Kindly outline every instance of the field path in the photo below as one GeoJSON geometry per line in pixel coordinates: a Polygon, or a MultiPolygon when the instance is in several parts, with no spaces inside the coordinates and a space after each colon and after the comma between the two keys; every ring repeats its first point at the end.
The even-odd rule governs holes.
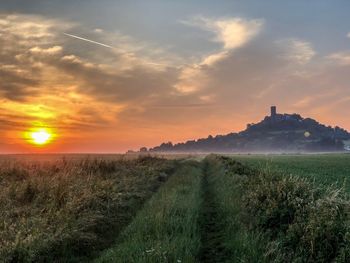
{"type": "Polygon", "coordinates": [[[116,245],[103,253],[95,262],[123,262],[127,263],[132,262],[149,263],[174,262],[178,263],[187,262],[197,262],[197,257],[200,246],[200,234],[198,223],[200,214],[202,193],[202,167],[201,163],[194,161],[188,161],[183,163],[175,173],[159,190],[147,203],[132,222],[121,235],[117,241],[116,245]]]}
{"type": "Polygon", "coordinates": [[[206,162],[203,168],[202,186],[203,196],[202,212],[199,224],[201,232],[201,247],[198,258],[200,262],[224,262],[228,259],[228,255],[224,245],[223,244],[223,235],[224,223],[218,209],[217,199],[213,190],[213,185],[208,181],[209,173],[213,169],[209,169],[210,163],[206,162]]]}
{"type": "MultiPolygon", "coordinates": [[[[184,161],[171,177],[147,203],[129,226],[125,230],[119,238],[115,246],[107,250],[95,263],[119,262],[152,263],[173,263],[198,263],[251,262],[265,262],[262,258],[265,243],[261,241],[260,236],[253,233],[249,233],[240,221],[240,207],[242,194],[237,183],[237,177],[226,173],[227,169],[222,160],[214,156],[210,156],[201,161],[184,161]]],[[[237,163],[233,163],[233,171],[239,174],[243,173],[242,166],[237,163]]]]}
{"type": "Polygon", "coordinates": [[[115,246],[106,251],[96,262],[138,262],[142,263],[165,262],[174,262],[178,263],[187,262],[205,262],[215,263],[230,262],[232,254],[227,247],[227,225],[227,215],[223,214],[222,205],[223,200],[219,198],[217,184],[215,180],[223,175],[222,165],[207,159],[200,162],[196,161],[186,161],[149,201],[122,234],[115,246]]]}

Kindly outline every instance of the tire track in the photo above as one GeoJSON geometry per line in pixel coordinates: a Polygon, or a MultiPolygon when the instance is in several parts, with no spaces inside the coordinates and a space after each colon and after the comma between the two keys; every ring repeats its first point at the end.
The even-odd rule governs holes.
{"type": "Polygon", "coordinates": [[[202,181],[203,198],[202,211],[199,224],[201,233],[201,248],[199,252],[198,258],[199,262],[203,262],[204,263],[208,262],[213,263],[218,262],[222,263],[228,260],[228,253],[223,243],[224,227],[222,219],[220,215],[216,201],[215,195],[213,192],[212,185],[209,179],[210,167],[211,163],[205,161],[203,170],[204,169],[202,181]]]}

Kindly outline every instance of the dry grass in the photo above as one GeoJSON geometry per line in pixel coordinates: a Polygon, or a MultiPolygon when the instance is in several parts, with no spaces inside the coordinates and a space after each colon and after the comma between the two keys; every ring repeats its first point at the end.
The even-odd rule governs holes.
{"type": "Polygon", "coordinates": [[[84,258],[91,258],[97,252],[111,244],[119,232],[130,220],[140,206],[158,187],[172,171],[174,162],[150,157],[142,157],[132,160],[112,160],[87,158],[50,160],[45,162],[2,159],[0,169],[0,258],[2,262],[38,262],[58,260],[63,261],[80,261],[84,258]]]}

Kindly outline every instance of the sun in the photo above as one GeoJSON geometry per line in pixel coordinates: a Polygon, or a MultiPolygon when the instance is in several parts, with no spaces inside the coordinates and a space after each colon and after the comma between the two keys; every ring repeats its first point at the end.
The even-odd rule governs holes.
{"type": "Polygon", "coordinates": [[[45,128],[33,128],[31,129],[25,133],[25,137],[28,142],[35,145],[42,146],[47,144],[51,142],[53,138],[53,134],[49,129],[45,128]]]}
{"type": "Polygon", "coordinates": [[[33,132],[31,134],[32,139],[35,144],[41,145],[46,144],[49,140],[51,136],[52,135],[47,132],[48,131],[42,130],[41,131],[33,132]]]}

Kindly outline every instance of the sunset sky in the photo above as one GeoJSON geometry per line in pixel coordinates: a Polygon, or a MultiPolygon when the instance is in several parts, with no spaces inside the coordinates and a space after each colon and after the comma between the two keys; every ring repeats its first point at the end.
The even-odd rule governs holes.
{"type": "Polygon", "coordinates": [[[129,149],[154,146],[165,141],[177,142],[242,130],[249,123],[258,121],[268,114],[270,105],[276,105],[279,112],[298,113],[305,117],[311,117],[328,125],[337,125],[350,130],[350,1],[261,0],[249,1],[169,1],[55,0],[0,0],[0,153],[55,152],[123,152],[129,149]],[[50,143],[44,146],[32,145],[25,134],[39,128],[46,128],[52,136],[50,143]]]}

